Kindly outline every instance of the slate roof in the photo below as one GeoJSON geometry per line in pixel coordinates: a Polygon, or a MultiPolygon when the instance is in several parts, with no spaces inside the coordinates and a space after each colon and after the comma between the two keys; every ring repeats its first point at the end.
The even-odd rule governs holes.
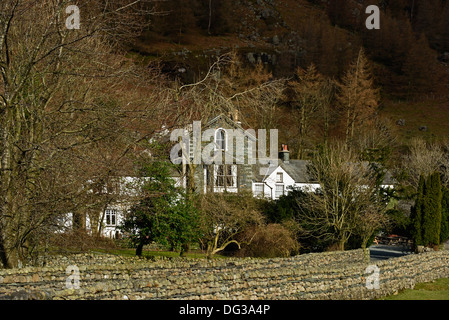
{"type": "MultiPolygon", "coordinates": [[[[308,172],[307,166],[309,165],[310,161],[306,160],[297,160],[293,159],[286,162],[279,160],[278,164],[286,173],[292,177],[296,183],[315,183],[317,182],[308,172]]],[[[272,166],[268,167],[268,165],[263,166],[258,163],[257,165],[254,165],[253,173],[256,178],[256,182],[263,182],[265,178],[269,176],[278,166],[272,166]],[[266,174],[261,174],[260,169],[263,167],[268,168],[266,174]]],[[[392,185],[396,183],[390,171],[386,171],[383,183],[383,185],[392,185]]]]}
{"type": "Polygon", "coordinates": [[[245,130],[242,126],[240,122],[237,122],[233,120],[224,114],[220,114],[207,122],[204,126],[204,128],[213,127],[217,125],[222,125],[220,124],[226,123],[228,126],[241,131],[246,136],[254,140],[258,139],[253,135],[245,130]]]}
{"type": "Polygon", "coordinates": [[[310,161],[304,160],[291,160],[287,163],[279,159],[278,165],[272,166],[257,164],[253,166],[253,171],[255,178],[256,182],[261,182],[275,170],[279,165],[289,175],[294,179],[296,183],[310,183],[315,181],[310,177],[307,171],[307,166],[310,161]],[[262,168],[266,168],[268,170],[261,170],[262,168]]]}
{"type": "Polygon", "coordinates": [[[307,167],[309,163],[309,161],[305,160],[290,160],[288,163],[281,161],[280,165],[282,169],[283,169],[293,178],[296,183],[308,183],[317,182],[308,174],[308,170],[307,167]]]}

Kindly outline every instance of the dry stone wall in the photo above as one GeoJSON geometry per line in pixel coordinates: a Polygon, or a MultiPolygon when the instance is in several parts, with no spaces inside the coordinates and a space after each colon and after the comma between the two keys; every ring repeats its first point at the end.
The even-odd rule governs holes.
{"type": "Polygon", "coordinates": [[[449,277],[449,251],[438,251],[412,255],[376,262],[374,267],[369,263],[364,262],[362,249],[343,252],[333,252],[306,254],[289,258],[265,259],[215,259],[210,261],[201,259],[156,259],[152,261],[143,259],[118,257],[110,255],[84,254],[50,259],[44,267],[29,267],[11,270],[0,270],[0,299],[247,299],[373,299],[407,288],[413,288],[416,283],[428,281],[443,277],[449,277]],[[73,274],[68,273],[68,266],[76,267],[79,277],[79,287],[75,285],[73,274]],[[371,281],[377,271],[379,287],[371,281]]]}

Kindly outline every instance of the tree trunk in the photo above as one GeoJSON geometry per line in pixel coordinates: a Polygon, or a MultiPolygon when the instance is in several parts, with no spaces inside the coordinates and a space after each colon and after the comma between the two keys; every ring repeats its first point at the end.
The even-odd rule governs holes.
{"type": "Polygon", "coordinates": [[[364,260],[367,264],[370,260],[370,252],[368,247],[367,249],[367,246],[368,238],[363,238],[362,241],[361,247],[363,250],[364,258],[364,260]]]}
{"type": "Polygon", "coordinates": [[[354,135],[355,126],[356,118],[356,113],[354,109],[352,116],[351,123],[351,131],[350,136],[351,140],[353,139],[354,135]]]}
{"type": "Polygon", "coordinates": [[[301,108],[300,126],[299,139],[298,155],[297,153],[298,160],[303,158],[304,149],[304,145],[305,137],[304,137],[306,129],[305,130],[306,124],[306,118],[305,111],[305,107],[304,104],[301,108]]]}
{"type": "Polygon", "coordinates": [[[345,249],[345,244],[348,238],[344,233],[340,235],[339,236],[337,239],[337,250],[340,251],[344,251],[345,249]]]}
{"type": "Polygon", "coordinates": [[[329,118],[328,111],[327,107],[325,107],[324,112],[324,144],[327,148],[328,137],[329,133],[329,118]]]}
{"type": "Polygon", "coordinates": [[[208,28],[208,33],[210,36],[211,32],[210,31],[212,19],[212,0],[209,0],[209,13],[208,28]]]}
{"type": "Polygon", "coordinates": [[[180,256],[183,257],[184,257],[189,250],[189,244],[183,244],[182,246],[181,244],[181,249],[180,256]]]}
{"type": "Polygon", "coordinates": [[[144,244],[143,243],[139,243],[136,249],[136,256],[141,257],[142,255],[143,248],[144,244]]]}
{"type": "Polygon", "coordinates": [[[350,128],[350,111],[349,106],[347,112],[346,118],[347,116],[346,122],[346,126],[345,139],[345,143],[347,146],[349,142],[350,128]]]}
{"type": "Polygon", "coordinates": [[[19,254],[18,250],[6,241],[4,238],[1,244],[0,242],[0,258],[2,262],[4,268],[17,268],[21,263],[19,259],[19,254]]]}

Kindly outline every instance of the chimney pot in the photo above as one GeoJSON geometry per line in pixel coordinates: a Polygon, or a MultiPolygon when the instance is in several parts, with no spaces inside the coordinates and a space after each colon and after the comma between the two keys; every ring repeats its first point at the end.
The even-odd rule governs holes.
{"type": "Polygon", "coordinates": [[[281,147],[281,152],[279,154],[279,158],[286,163],[289,163],[289,155],[288,146],[286,144],[282,144],[281,147]]]}

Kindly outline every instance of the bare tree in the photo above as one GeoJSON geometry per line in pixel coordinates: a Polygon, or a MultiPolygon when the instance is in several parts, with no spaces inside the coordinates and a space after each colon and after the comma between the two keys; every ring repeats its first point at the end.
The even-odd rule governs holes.
{"type": "Polygon", "coordinates": [[[388,219],[385,213],[386,206],[378,206],[377,207],[375,203],[371,206],[367,206],[364,211],[360,212],[359,216],[356,222],[354,230],[354,234],[360,236],[361,240],[361,247],[364,251],[364,256],[366,261],[368,262],[370,257],[369,253],[369,249],[367,247],[368,242],[375,232],[384,227],[388,224],[388,219]]]}
{"type": "Polygon", "coordinates": [[[296,79],[288,82],[287,98],[294,107],[294,114],[297,119],[299,128],[299,144],[297,157],[301,160],[304,156],[304,150],[307,140],[310,140],[309,133],[313,118],[319,110],[322,112],[324,123],[324,137],[326,142],[329,130],[330,111],[329,108],[333,93],[331,82],[324,77],[317,71],[315,66],[312,64],[306,69],[298,68],[296,72],[296,79]]]}
{"type": "Polygon", "coordinates": [[[429,176],[435,172],[440,172],[442,179],[442,184],[447,185],[449,181],[449,155],[444,145],[436,142],[426,142],[424,139],[416,138],[411,141],[408,152],[404,157],[399,170],[405,172],[406,179],[403,179],[403,184],[412,186],[415,190],[417,189],[420,176],[429,176]]]}
{"type": "MultiPolygon", "coordinates": [[[[129,132],[121,134],[120,124],[133,122],[124,118],[142,118],[136,113],[149,113],[144,107],[143,96],[137,97],[127,93],[142,90],[142,84],[149,75],[138,75],[133,64],[111,47],[121,36],[138,32],[137,10],[144,10],[142,1],[95,1],[79,2],[81,17],[81,27],[77,30],[67,29],[65,19],[68,15],[65,10],[71,2],[60,0],[41,0],[37,1],[5,0],[0,5],[0,172],[0,257],[4,267],[16,267],[26,262],[30,253],[37,245],[36,240],[54,218],[68,212],[80,212],[86,204],[81,201],[88,190],[85,183],[94,176],[102,175],[113,169],[94,165],[96,143],[109,143],[116,140],[117,136],[133,136],[129,132]],[[134,16],[130,23],[120,24],[134,16]],[[140,107],[139,112],[132,112],[140,107]]],[[[128,142],[120,154],[123,158],[139,139],[134,138],[132,143],[128,142]]]]}
{"type": "MultiPolygon", "coordinates": [[[[179,125],[185,127],[191,126],[193,121],[199,121],[206,122],[216,116],[222,114],[228,115],[233,119],[251,128],[258,127],[274,126],[276,103],[280,100],[284,86],[284,80],[273,80],[270,74],[262,70],[260,65],[257,69],[245,69],[241,66],[241,62],[234,51],[220,57],[210,67],[205,76],[195,83],[177,85],[172,92],[175,113],[173,115],[179,125]],[[257,114],[259,121],[250,117],[257,114]]],[[[183,158],[184,173],[188,178],[189,183],[187,187],[190,191],[195,191],[194,176],[199,160],[200,154],[196,154],[192,160],[188,157],[183,158]]],[[[200,150],[201,141],[196,139],[196,150],[200,150]]],[[[182,145],[183,155],[187,155],[187,145],[182,145]]]]}
{"type": "MultiPolygon", "coordinates": [[[[236,236],[252,227],[260,226],[263,221],[262,214],[258,211],[255,198],[249,193],[230,194],[216,193],[209,194],[201,195],[199,199],[199,206],[201,218],[203,236],[200,240],[206,248],[206,256],[210,258],[217,253],[224,250],[229,244],[234,243],[240,248],[241,244],[236,236]]],[[[250,242],[249,239],[244,241],[250,242]]]]}
{"type": "MultiPolygon", "coordinates": [[[[311,176],[315,178],[320,187],[314,192],[308,192],[300,204],[303,209],[299,214],[299,221],[304,227],[304,233],[335,243],[339,250],[344,250],[345,244],[351,235],[356,234],[357,228],[362,229],[361,223],[364,227],[362,216],[367,215],[371,218],[376,215],[369,215],[375,209],[377,213],[385,206],[377,198],[376,181],[366,163],[360,162],[358,155],[341,143],[335,143],[317,153],[312,160],[309,168],[311,176]]],[[[368,218],[366,223],[370,223],[368,218]]]]}

